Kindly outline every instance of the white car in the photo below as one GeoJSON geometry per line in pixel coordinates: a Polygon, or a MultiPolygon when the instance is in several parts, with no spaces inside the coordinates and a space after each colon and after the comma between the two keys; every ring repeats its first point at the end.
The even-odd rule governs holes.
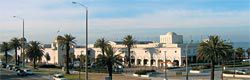
{"type": "Polygon", "coordinates": [[[27,69],[25,69],[24,72],[28,75],[33,75],[33,72],[31,70],[27,69]]]}
{"type": "Polygon", "coordinates": [[[63,74],[54,74],[53,79],[54,80],[66,80],[68,79],[64,78],[63,74]]]}
{"type": "Polygon", "coordinates": [[[241,60],[244,62],[250,62],[250,59],[244,59],[246,60],[241,60]]]}

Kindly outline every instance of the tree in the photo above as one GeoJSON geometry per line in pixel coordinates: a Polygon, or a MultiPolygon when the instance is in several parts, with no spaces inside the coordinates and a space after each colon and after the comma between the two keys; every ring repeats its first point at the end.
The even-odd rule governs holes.
{"type": "Polygon", "coordinates": [[[46,58],[47,64],[49,60],[50,61],[51,58],[50,57],[49,53],[47,53],[43,56],[46,58]]]}
{"type": "Polygon", "coordinates": [[[78,66],[82,67],[83,65],[84,62],[85,64],[86,56],[86,55],[81,54],[79,57],[80,65],[78,66]]]}
{"type": "Polygon", "coordinates": [[[41,60],[44,54],[43,53],[44,51],[42,46],[40,45],[42,44],[36,41],[30,41],[28,46],[27,47],[26,52],[26,56],[31,60],[29,61],[33,61],[33,67],[35,70],[36,66],[36,62],[41,60]]]}
{"type": "Polygon", "coordinates": [[[12,50],[13,48],[15,52],[15,58],[16,66],[19,66],[19,62],[17,58],[18,58],[17,51],[19,48],[20,50],[21,44],[18,38],[12,38],[10,42],[10,46],[12,50]]]}
{"type": "Polygon", "coordinates": [[[59,44],[62,48],[63,49],[67,50],[66,51],[66,74],[70,74],[69,71],[69,55],[70,47],[76,43],[74,41],[72,41],[76,38],[74,37],[69,34],[65,34],[64,36],[58,36],[57,39],[59,43],[59,44]]]}
{"type": "MultiPolygon", "coordinates": [[[[99,39],[97,39],[94,45],[94,47],[102,49],[101,50],[103,56],[105,52],[106,51],[104,51],[106,47],[106,46],[110,45],[108,43],[108,41],[107,41],[103,38],[99,39]]],[[[99,66],[103,66],[105,65],[99,64],[97,65],[99,66]]],[[[104,64],[104,61],[100,61],[103,62],[104,64]]],[[[101,60],[102,60],[102,59],[101,58],[101,60]]]]}
{"type": "Polygon", "coordinates": [[[120,54],[115,55],[115,52],[113,48],[111,47],[113,46],[108,45],[110,46],[106,46],[104,49],[105,53],[104,55],[99,55],[99,59],[103,59],[98,63],[103,63],[102,61],[104,61],[104,65],[106,66],[109,74],[110,80],[112,80],[112,75],[113,67],[116,65],[122,65],[121,58],[120,54]]]}
{"type": "MultiPolygon", "coordinates": [[[[13,60],[13,56],[12,56],[8,54],[7,55],[7,61],[9,62],[13,60]]],[[[4,54],[5,55],[0,55],[0,59],[3,61],[6,61],[6,55],[4,54]]]]}
{"type": "Polygon", "coordinates": [[[245,50],[243,48],[239,47],[240,48],[237,48],[235,52],[238,60],[242,60],[243,59],[245,50]]]}
{"type": "Polygon", "coordinates": [[[99,48],[101,49],[102,55],[104,55],[104,51],[105,47],[109,45],[108,42],[109,41],[107,41],[103,38],[96,40],[95,45],[94,43],[94,47],[99,48]]]}
{"type": "Polygon", "coordinates": [[[231,55],[232,51],[232,44],[231,46],[228,42],[227,44],[224,40],[222,40],[217,36],[209,36],[209,40],[205,41],[200,43],[198,49],[198,59],[205,60],[205,61],[209,61],[211,64],[211,70],[212,68],[211,74],[211,78],[209,79],[214,80],[214,65],[216,62],[220,62],[222,60],[227,59],[228,56],[231,55]]]}
{"type": "Polygon", "coordinates": [[[23,52],[21,52],[22,66],[24,67],[25,66],[25,62],[26,56],[25,57],[26,52],[25,54],[25,49],[28,45],[26,38],[23,37],[18,40],[20,41],[22,50],[21,51],[23,52]]]}
{"type": "Polygon", "coordinates": [[[127,58],[128,62],[128,67],[131,68],[131,61],[130,57],[131,59],[130,52],[130,51],[133,46],[135,42],[135,41],[132,36],[133,35],[128,35],[126,36],[125,36],[123,40],[123,44],[127,47],[128,50],[128,54],[127,58]]]}
{"type": "Polygon", "coordinates": [[[70,53],[69,55],[70,61],[71,64],[72,62],[71,66],[75,66],[74,65],[75,56],[74,53],[70,53]]]}
{"type": "Polygon", "coordinates": [[[8,51],[11,50],[9,43],[5,42],[2,42],[2,46],[1,44],[0,49],[1,47],[0,51],[5,53],[5,62],[7,65],[8,61],[8,51]]]}
{"type": "Polygon", "coordinates": [[[248,59],[250,59],[250,49],[249,47],[246,51],[248,55],[248,59]]]}

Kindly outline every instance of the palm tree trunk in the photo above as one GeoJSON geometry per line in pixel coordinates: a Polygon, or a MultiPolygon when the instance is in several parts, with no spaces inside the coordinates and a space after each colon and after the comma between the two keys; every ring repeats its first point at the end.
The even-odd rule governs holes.
{"type": "Polygon", "coordinates": [[[130,53],[130,47],[128,47],[128,61],[129,59],[128,63],[128,67],[131,68],[131,64],[130,53]]]}
{"type": "Polygon", "coordinates": [[[109,79],[112,80],[112,64],[108,64],[108,69],[109,75],[109,79]]]}
{"type": "Polygon", "coordinates": [[[33,68],[35,69],[36,68],[36,64],[34,63],[36,63],[36,59],[34,57],[33,60],[33,68]]]}
{"type": "Polygon", "coordinates": [[[250,53],[248,53],[248,60],[250,57],[250,53]]]}
{"type": "Polygon", "coordinates": [[[101,49],[102,53],[103,57],[104,55],[104,49],[101,49]]]}
{"type": "Polygon", "coordinates": [[[221,64],[222,69],[221,80],[224,80],[223,76],[224,68],[224,64],[221,64]]]}
{"type": "Polygon", "coordinates": [[[15,58],[16,66],[19,66],[17,58],[17,48],[15,48],[15,58]]]}
{"type": "Polygon", "coordinates": [[[7,59],[8,54],[7,56],[7,51],[5,51],[5,62],[7,65],[7,62],[8,60],[7,61],[8,57],[7,59]]]}
{"type": "Polygon", "coordinates": [[[69,71],[69,52],[70,48],[68,43],[66,46],[66,74],[70,74],[69,71]]]}
{"type": "Polygon", "coordinates": [[[211,74],[210,80],[214,80],[214,61],[212,61],[211,64],[212,69],[211,74]]]}

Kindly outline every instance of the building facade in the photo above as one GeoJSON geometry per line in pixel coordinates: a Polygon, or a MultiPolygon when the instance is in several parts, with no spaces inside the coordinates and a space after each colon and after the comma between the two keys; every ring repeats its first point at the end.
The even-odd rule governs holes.
{"type": "MultiPolygon", "coordinates": [[[[167,62],[167,66],[181,66],[185,65],[186,51],[188,55],[188,61],[191,62],[195,62],[196,60],[197,50],[198,44],[192,43],[188,45],[188,44],[183,43],[183,36],[181,35],[177,35],[176,33],[172,32],[168,32],[168,33],[164,35],[160,35],[160,41],[159,43],[148,41],[137,41],[131,50],[131,61],[132,65],[137,66],[153,66],[160,67],[164,66],[165,62],[167,62]]],[[[44,45],[45,51],[44,49],[45,54],[47,53],[50,55],[51,59],[48,63],[53,64],[63,65],[65,60],[64,61],[65,53],[66,51],[61,48],[58,43],[56,39],[52,44],[46,44],[44,45]]],[[[126,47],[121,43],[123,42],[115,41],[109,41],[110,45],[115,48],[116,52],[114,53],[118,54],[122,54],[119,56],[122,56],[124,60],[126,55],[127,57],[128,52],[126,47]]],[[[93,44],[89,45],[89,54],[91,62],[94,62],[96,57],[101,54],[101,49],[97,48],[94,48],[93,44]]],[[[74,54],[75,57],[79,57],[81,54],[85,55],[86,51],[84,46],[72,46],[69,53],[74,54]]],[[[42,62],[47,62],[45,58],[42,58],[42,62]]]]}

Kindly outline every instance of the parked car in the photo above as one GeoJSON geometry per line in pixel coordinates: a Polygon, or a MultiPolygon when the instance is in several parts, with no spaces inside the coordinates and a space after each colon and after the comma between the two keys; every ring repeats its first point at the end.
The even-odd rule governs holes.
{"type": "Polygon", "coordinates": [[[2,65],[2,68],[6,68],[7,66],[4,62],[2,65]]]}
{"type": "Polygon", "coordinates": [[[12,70],[13,66],[14,65],[7,65],[7,69],[12,70]]]}
{"type": "Polygon", "coordinates": [[[16,72],[22,69],[18,68],[13,71],[17,71],[16,72]]]}
{"type": "Polygon", "coordinates": [[[247,74],[246,71],[248,71],[243,69],[241,70],[236,70],[236,73],[243,74],[247,74]]]}
{"type": "Polygon", "coordinates": [[[27,75],[33,75],[33,72],[31,70],[27,69],[24,70],[27,75]]]}
{"type": "Polygon", "coordinates": [[[64,78],[63,74],[54,74],[53,79],[54,80],[66,80],[68,79],[64,78]]]}
{"type": "Polygon", "coordinates": [[[27,76],[27,73],[23,70],[18,70],[17,73],[18,76],[27,76]]]}
{"type": "Polygon", "coordinates": [[[15,71],[20,68],[18,67],[14,66],[16,67],[12,67],[12,70],[15,71]]]}
{"type": "Polygon", "coordinates": [[[241,60],[244,62],[250,62],[250,59],[243,59],[245,60],[241,60]]]}

